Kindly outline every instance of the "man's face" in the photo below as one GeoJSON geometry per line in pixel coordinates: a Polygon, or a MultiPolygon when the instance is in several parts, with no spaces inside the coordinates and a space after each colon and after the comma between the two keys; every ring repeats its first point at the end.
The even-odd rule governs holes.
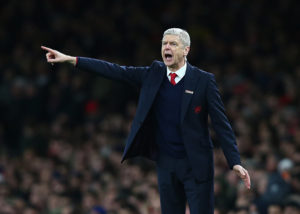
{"type": "Polygon", "coordinates": [[[188,53],[190,48],[188,47],[184,47],[184,46],[177,35],[165,35],[163,38],[161,52],[163,60],[166,66],[175,71],[183,66],[185,61],[185,57],[188,53]]]}

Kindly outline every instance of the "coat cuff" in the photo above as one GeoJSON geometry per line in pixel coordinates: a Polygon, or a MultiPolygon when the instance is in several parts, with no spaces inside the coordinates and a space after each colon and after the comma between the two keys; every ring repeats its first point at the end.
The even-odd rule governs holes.
{"type": "Polygon", "coordinates": [[[79,67],[78,66],[79,57],[76,57],[75,67],[79,67]]]}

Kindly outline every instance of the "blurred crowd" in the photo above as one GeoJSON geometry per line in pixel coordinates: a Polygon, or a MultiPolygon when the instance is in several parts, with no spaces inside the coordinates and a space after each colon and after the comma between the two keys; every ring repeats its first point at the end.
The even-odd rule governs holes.
{"type": "Polygon", "coordinates": [[[40,50],[40,45],[45,45],[71,55],[78,55],[104,59],[124,65],[150,65],[154,59],[160,59],[160,48],[163,31],[169,27],[182,27],[191,34],[191,51],[188,57],[190,63],[215,74],[229,118],[234,129],[243,164],[249,171],[252,181],[252,190],[248,191],[234,173],[228,169],[224,156],[213,131],[211,132],[215,146],[215,214],[295,214],[300,212],[300,91],[297,85],[300,81],[299,16],[300,2],[296,0],[252,1],[197,0],[177,1],[100,0],[84,1],[48,1],[28,0],[24,1],[10,0],[1,5],[0,13],[0,214],[160,214],[160,207],[155,168],[155,163],[142,159],[136,159],[120,164],[123,147],[135,113],[138,90],[122,83],[109,81],[90,73],[78,70],[68,65],[50,65],[46,63],[44,52],[40,50]]]}

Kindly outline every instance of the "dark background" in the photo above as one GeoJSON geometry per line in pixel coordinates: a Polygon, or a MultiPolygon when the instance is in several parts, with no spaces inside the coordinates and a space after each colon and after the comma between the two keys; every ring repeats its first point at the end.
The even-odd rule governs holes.
{"type": "Polygon", "coordinates": [[[215,145],[215,179],[216,213],[272,213],[272,209],[278,209],[282,213],[298,212],[300,208],[300,101],[299,97],[300,67],[300,27],[299,16],[300,2],[296,0],[253,0],[157,1],[119,0],[103,1],[66,1],[10,0],[1,5],[0,12],[0,193],[0,213],[10,214],[19,213],[31,214],[42,213],[56,214],[91,213],[126,214],[130,213],[153,214],[160,213],[154,163],[142,160],[132,160],[121,167],[120,158],[135,110],[138,90],[122,83],[109,81],[90,73],[78,70],[69,65],[50,65],[46,63],[45,52],[40,49],[41,44],[70,55],[100,58],[123,65],[150,65],[153,60],[160,59],[160,48],[163,31],[171,27],[179,27],[187,30],[191,37],[191,50],[187,58],[190,63],[216,75],[228,116],[235,131],[244,166],[249,170],[252,180],[252,190],[248,192],[228,168],[222,153],[218,146],[218,141],[212,132],[215,145]]]}

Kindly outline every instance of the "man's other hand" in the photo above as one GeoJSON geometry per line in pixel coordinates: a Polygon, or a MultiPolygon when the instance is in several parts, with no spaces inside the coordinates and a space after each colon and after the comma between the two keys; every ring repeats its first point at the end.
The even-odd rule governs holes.
{"type": "Polygon", "coordinates": [[[240,165],[234,165],[233,169],[237,174],[243,181],[247,189],[250,189],[251,185],[250,177],[248,171],[240,165]]]}

